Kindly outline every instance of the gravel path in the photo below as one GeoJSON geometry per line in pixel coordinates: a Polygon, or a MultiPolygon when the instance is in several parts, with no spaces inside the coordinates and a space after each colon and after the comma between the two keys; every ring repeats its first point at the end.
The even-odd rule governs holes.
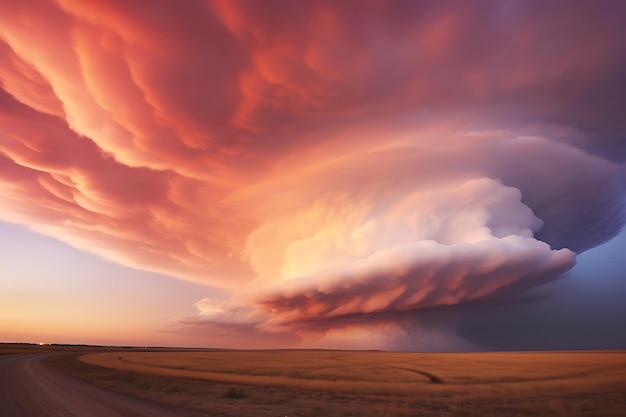
{"type": "Polygon", "coordinates": [[[45,353],[43,354],[25,354],[0,356],[0,417],[191,417],[189,412],[141,400],[110,392],[56,372],[42,360],[57,353],[45,353]]]}

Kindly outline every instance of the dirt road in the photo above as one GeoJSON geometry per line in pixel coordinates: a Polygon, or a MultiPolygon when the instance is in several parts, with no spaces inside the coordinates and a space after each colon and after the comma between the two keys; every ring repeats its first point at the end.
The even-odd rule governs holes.
{"type": "Polygon", "coordinates": [[[190,417],[194,414],[182,410],[147,402],[102,390],[96,387],[56,372],[45,364],[44,359],[56,353],[5,355],[0,357],[0,417],[141,417],[190,417]]]}

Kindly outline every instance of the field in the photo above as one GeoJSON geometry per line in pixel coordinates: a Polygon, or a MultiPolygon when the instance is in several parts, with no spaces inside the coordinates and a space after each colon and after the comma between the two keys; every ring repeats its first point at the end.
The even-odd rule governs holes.
{"type": "MultiPolygon", "coordinates": [[[[211,410],[211,415],[282,416],[387,416],[391,417],[416,416],[581,416],[616,417],[626,415],[626,352],[521,352],[499,353],[406,353],[359,351],[301,350],[262,350],[258,351],[114,351],[84,355],[79,360],[92,366],[90,373],[82,369],[83,377],[110,388],[194,410],[211,410]]],[[[75,371],[81,367],[75,364],[75,371]]]]}

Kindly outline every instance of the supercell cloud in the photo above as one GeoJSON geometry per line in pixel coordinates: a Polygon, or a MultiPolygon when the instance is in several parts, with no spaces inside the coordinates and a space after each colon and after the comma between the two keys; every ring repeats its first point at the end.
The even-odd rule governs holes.
{"type": "Polygon", "coordinates": [[[626,118],[626,35],[622,26],[626,8],[621,1],[469,1],[465,2],[241,1],[44,1],[1,2],[0,25],[0,220],[21,224],[116,262],[226,289],[232,298],[198,301],[199,316],[177,320],[178,330],[216,332],[226,338],[249,334],[286,343],[341,343],[349,338],[399,341],[433,334],[432,327],[469,304],[518,302],[575,266],[576,255],[615,237],[624,226],[624,177],[626,118]]]}

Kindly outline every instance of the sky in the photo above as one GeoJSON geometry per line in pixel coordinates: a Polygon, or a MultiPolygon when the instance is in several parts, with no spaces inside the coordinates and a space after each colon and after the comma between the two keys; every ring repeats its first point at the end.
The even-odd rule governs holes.
{"type": "Polygon", "coordinates": [[[0,341],[247,348],[340,348],[456,351],[504,349],[626,349],[626,271],[624,226],[626,219],[626,65],[625,3],[619,0],[476,1],[246,1],[0,0],[0,341]]]}

